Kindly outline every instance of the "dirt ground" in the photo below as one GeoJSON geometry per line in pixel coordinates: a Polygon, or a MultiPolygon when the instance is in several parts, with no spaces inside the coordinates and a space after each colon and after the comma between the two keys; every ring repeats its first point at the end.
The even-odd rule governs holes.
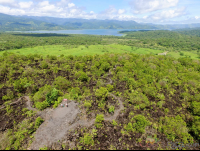
{"type": "Polygon", "coordinates": [[[30,149],[39,149],[40,147],[47,146],[51,145],[53,142],[56,142],[62,139],[66,133],[66,132],[72,128],[72,124],[75,122],[77,117],[80,112],[77,106],[78,104],[72,101],[72,102],[69,103],[69,107],[62,107],[60,106],[55,109],[46,110],[46,114],[43,114],[43,118],[45,118],[45,122],[38,128],[35,134],[35,141],[31,144],[30,149]]]}

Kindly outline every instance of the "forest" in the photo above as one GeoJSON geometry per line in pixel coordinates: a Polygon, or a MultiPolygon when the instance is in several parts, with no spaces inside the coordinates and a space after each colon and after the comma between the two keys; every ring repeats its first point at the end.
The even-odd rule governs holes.
{"type": "Polygon", "coordinates": [[[0,129],[0,149],[14,150],[29,149],[52,150],[67,150],[71,149],[86,150],[86,149],[105,150],[123,149],[142,150],[180,149],[199,150],[200,134],[200,55],[198,56],[200,48],[199,37],[194,35],[190,35],[177,31],[151,31],[127,32],[125,37],[106,36],[76,35],[52,34],[38,34],[4,33],[0,33],[0,129]],[[62,44],[64,49],[75,50],[76,47],[80,47],[79,55],[74,55],[57,50],[62,44]],[[46,52],[42,49],[48,46],[52,46],[52,49],[56,49],[57,55],[48,54],[48,55],[39,54],[39,51],[46,52]],[[32,50],[39,47],[38,53],[32,54],[23,54],[21,50],[32,50]],[[69,101],[69,107],[62,108],[60,105],[66,97],[69,101]],[[111,52],[112,47],[123,49],[127,48],[127,51],[120,52],[116,51],[111,52]],[[135,49],[147,51],[147,47],[152,53],[139,54],[135,49]],[[156,54],[158,52],[169,51],[169,55],[164,56],[156,54]],[[93,51],[89,51],[90,48],[100,49],[101,54],[97,54],[93,51]],[[178,57],[173,56],[174,52],[184,53],[178,57]],[[88,50],[86,55],[81,55],[85,49],[88,50]],[[69,113],[64,116],[58,112],[69,113]],[[66,123],[66,118],[70,119],[66,123]],[[193,57],[194,53],[197,57],[193,57]]]}

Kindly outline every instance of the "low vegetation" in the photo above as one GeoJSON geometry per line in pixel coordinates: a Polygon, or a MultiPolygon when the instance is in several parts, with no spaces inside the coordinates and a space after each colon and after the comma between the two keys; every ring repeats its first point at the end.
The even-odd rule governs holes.
{"type": "MultiPolygon", "coordinates": [[[[200,98],[200,60],[185,57],[175,58],[168,55],[164,56],[159,56],[152,54],[136,54],[131,52],[117,53],[110,53],[90,55],[75,55],[65,54],[61,56],[51,55],[44,56],[37,54],[22,55],[18,53],[13,53],[4,51],[0,57],[0,123],[0,137],[0,149],[27,149],[32,142],[33,134],[44,121],[33,112],[26,109],[26,101],[22,99],[18,104],[10,104],[22,96],[30,96],[34,107],[42,111],[44,109],[58,106],[63,98],[69,99],[79,103],[81,109],[86,109],[86,116],[89,120],[95,118],[93,127],[79,127],[75,128],[62,140],[56,143],[63,149],[149,149],[146,139],[150,136],[160,142],[150,146],[150,149],[167,149],[169,141],[187,144],[199,143],[200,139],[200,129],[199,125],[200,121],[200,110],[199,106],[200,98]],[[118,110],[120,105],[118,100],[111,93],[122,99],[124,109],[120,111],[116,119],[111,121],[105,120],[107,116],[112,116],[118,110]],[[71,145],[72,141],[74,145],[71,145]]],[[[56,149],[51,146],[46,146],[41,149],[56,149]]],[[[199,146],[191,148],[184,149],[199,149],[199,146]]],[[[117,46],[109,44],[103,47],[117,46]]],[[[123,46],[131,48],[132,46],[123,46]]],[[[89,45],[89,48],[94,46],[89,45]]]]}

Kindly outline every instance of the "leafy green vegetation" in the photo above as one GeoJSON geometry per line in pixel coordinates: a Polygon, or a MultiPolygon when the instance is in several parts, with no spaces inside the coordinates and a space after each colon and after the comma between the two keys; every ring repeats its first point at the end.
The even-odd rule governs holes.
{"type": "MultiPolygon", "coordinates": [[[[129,144],[144,143],[143,139],[150,134],[158,137],[162,143],[167,141],[165,139],[175,142],[194,143],[198,142],[200,133],[199,122],[200,111],[199,107],[200,97],[200,61],[195,57],[186,57],[189,51],[189,44],[186,44],[188,50],[177,51],[177,58],[169,55],[163,56],[156,54],[164,51],[146,48],[154,39],[156,43],[162,38],[178,37],[182,40],[187,37],[184,35],[166,31],[149,31],[135,34],[137,38],[130,37],[125,38],[91,36],[91,41],[94,37],[94,42],[89,41],[89,36],[70,36],[74,40],[68,41],[70,49],[81,51],[81,49],[95,49],[86,55],[81,55],[82,51],[77,55],[69,53],[63,53],[63,55],[57,56],[56,51],[47,55],[33,54],[26,54],[14,53],[2,51],[0,58],[0,116],[2,120],[0,126],[0,131],[5,133],[0,141],[0,149],[27,149],[26,141],[31,143],[30,138],[44,120],[36,116],[35,111],[31,111],[26,109],[26,102],[23,96],[29,96],[31,99],[31,106],[40,110],[50,107],[57,108],[64,98],[79,103],[80,110],[86,110],[87,123],[95,119],[91,129],[83,127],[74,128],[71,133],[66,136],[68,143],[56,142],[64,146],[63,149],[107,149],[111,148],[122,149],[138,149],[136,145],[129,144]],[[76,45],[72,45],[76,38],[81,39],[76,45]],[[99,52],[104,49],[106,51],[95,54],[99,47],[99,52]],[[106,53],[112,49],[118,51],[106,53]],[[118,52],[119,48],[127,51],[118,52]],[[101,44],[95,45],[95,44],[99,40],[101,44]],[[22,100],[16,103],[20,96],[22,100]],[[88,39],[88,46],[84,47],[88,39]],[[6,132],[6,128],[11,130],[6,132]],[[144,41],[146,35],[147,41],[144,41]],[[113,41],[116,38],[115,45],[113,41]],[[140,50],[139,54],[135,53],[140,50]]],[[[44,46],[45,49],[60,49],[61,45],[52,45],[44,46]]],[[[181,49],[181,46],[172,47],[170,54],[175,53],[176,49],[181,49]]],[[[65,40],[60,37],[56,37],[59,43],[65,42],[70,39],[65,40]]],[[[12,37],[11,42],[14,35],[7,34],[5,38],[12,37]]],[[[42,47],[32,41],[36,48],[42,47]]],[[[194,38],[194,43],[198,44],[198,40],[194,38]]],[[[159,147],[155,145],[151,148],[156,149],[159,147]]],[[[165,145],[159,148],[166,149],[165,145]]],[[[163,50],[169,48],[162,46],[163,50]]],[[[63,43],[62,47],[67,46],[63,43]]],[[[159,49],[160,45],[155,46],[159,49]]],[[[24,51],[24,48],[18,51],[24,51]]],[[[38,36],[35,41],[39,40],[38,36]]]]}

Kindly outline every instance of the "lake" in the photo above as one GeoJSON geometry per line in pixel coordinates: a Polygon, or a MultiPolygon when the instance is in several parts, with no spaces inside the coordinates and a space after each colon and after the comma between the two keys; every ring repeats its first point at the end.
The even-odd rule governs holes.
{"type": "MultiPolygon", "coordinates": [[[[67,30],[51,31],[41,31],[43,30],[39,31],[19,31],[17,32],[32,33],[49,33],[64,34],[81,34],[96,35],[108,35],[119,36],[123,36],[124,34],[117,33],[120,31],[134,31],[145,30],[143,29],[84,29],[82,30],[67,30]]],[[[145,29],[148,30],[153,30],[151,29],[145,29]]]]}

